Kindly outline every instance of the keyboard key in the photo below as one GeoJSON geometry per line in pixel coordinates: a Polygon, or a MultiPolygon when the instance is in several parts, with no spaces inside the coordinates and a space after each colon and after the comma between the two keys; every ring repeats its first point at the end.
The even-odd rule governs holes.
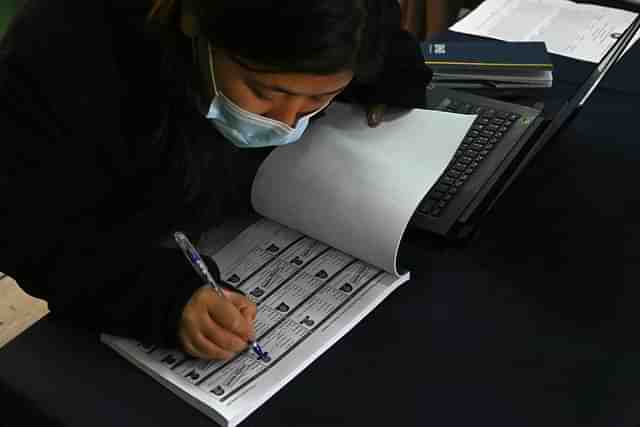
{"type": "Polygon", "coordinates": [[[442,192],[438,191],[434,191],[429,193],[429,198],[436,200],[438,200],[442,198],[443,194],[442,192]]]}
{"type": "Polygon", "coordinates": [[[490,144],[494,144],[494,145],[498,143],[501,140],[497,138],[491,138],[489,141],[490,144]]]}
{"type": "Polygon", "coordinates": [[[468,134],[473,137],[476,137],[480,135],[480,132],[473,130],[471,130],[468,134]]]}
{"type": "Polygon", "coordinates": [[[448,193],[454,195],[458,192],[458,190],[456,186],[452,186],[449,190],[448,193]]]}
{"type": "Polygon", "coordinates": [[[466,169],[466,165],[462,163],[458,162],[453,166],[455,170],[462,171],[464,171],[466,169]]]}
{"type": "Polygon", "coordinates": [[[515,122],[508,120],[507,119],[504,123],[504,126],[509,127],[515,122]]]}
{"type": "Polygon", "coordinates": [[[478,153],[478,151],[471,149],[469,149],[465,151],[464,154],[465,155],[469,157],[474,158],[478,153]]]}
{"type": "Polygon", "coordinates": [[[494,136],[499,139],[503,137],[504,135],[504,133],[498,132],[494,134],[494,136]]]}
{"type": "Polygon", "coordinates": [[[482,131],[485,127],[485,125],[481,124],[474,124],[471,128],[471,129],[479,131],[482,131]]]}
{"type": "Polygon", "coordinates": [[[479,144],[484,144],[488,142],[489,140],[488,138],[484,137],[480,137],[476,139],[476,142],[479,144]]]}
{"type": "Polygon", "coordinates": [[[480,152],[481,157],[482,156],[484,156],[488,155],[489,151],[488,150],[484,150],[480,152]]]}
{"type": "Polygon", "coordinates": [[[490,150],[495,146],[492,144],[489,144],[485,145],[485,150],[490,150]]]}
{"type": "Polygon", "coordinates": [[[468,164],[472,162],[473,160],[473,158],[466,156],[462,156],[459,160],[460,163],[464,164],[468,164]]]}
{"type": "Polygon", "coordinates": [[[431,215],[436,216],[436,217],[441,215],[442,211],[443,210],[439,208],[435,208],[431,212],[430,211],[431,215]]]}
{"type": "Polygon", "coordinates": [[[503,119],[505,119],[509,118],[509,113],[507,112],[498,112],[497,114],[496,112],[496,117],[503,119]]]}
{"type": "Polygon", "coordinates": [[[511,121],[515,121],[519,119],[520,117],[520,115],[516,113],[511,113],[508,118],[511,121]]]}
{"type": "Polygon", "coordinates": [[[496,117],[490,120],[492,124],[500,125],[506,122],[504,121],[506,120],[496,117]]]}
{"type": "Polygon", "coordinates": [[[459,177],[461,173],[455,170],[451,170],[447,171],[446,175],[450,177],[455,178],[459,177]]]}
{"type": "Polygon", "coordinates": [[[490,119],[485,117],[480,117],[478,120],[478,122],[485,125],[490,123],[490,119]]]}
{"type": "Polygon", "coordinates": [[[490,109],[486,109],[482,114],[483,116],[488,117],[492,117],[496,114],[496,110],[494,109],[488,108],[490,109]]]}
{"type": "Polygon", "coordinates": [[[471,163],[470,167],[474,168],[474,169],[478,167],[479,166],[479,162],[475,161],[471,163]]]}
{"type": "Polygon", "coordinates": [[[450,186],[451,185],[456,181],[453,178],[445,176],[446,177],[441,178],[440,182],[442,182],[442,183],[450,186]]]}
{"type": "Polygon", "coordinates": [[[475,169],[471,167],[470,167],[466,169],[465,174],[468,174],[469,175],[473,173],[475,169]]]}
{"type": "Polygon", "coordinates": [[[473,105],[466,103],[460,107],[460,112],[464,114],[469,114],[473,108],[473,105]]]}
{"type": "Polygon", "coordinates": [[[469,177],[469,175],[467,174],[463,174],[462,176],[461,174],[460,181],[466,181],[469,177]]]}
{"type": "Polygon", "coordinates": [[[454,187],[459,187],[463,185],[465,181],[463,180],[457,180],[455,184],[454,183],[454,187]]]}
{"type": "Polygon", "coordinates": [[[479,151],[483,149],[484,147],[484,146],[480,144],[474,143],[475,144],[471,144],[471,149],[479,151]]]}
{"type": "Polygon", "coordinates": [[[459,148],[463,150],[465,150],[469,148],[469,144],[464,143],[460,145],[459,148]]]}
{"type": "Polygon", "coordinates": [[[429,213],[433,208],[436,205],[437,201],[433,199],[427,198],[425,198],[421,203],[418,208],[418,210],[424,213],[429,213]]]}
{"type": "Polygon", "coordinates": [[[452,100],[449,98],[444,98],[440,103],[438,106],[438,108],[445,108],[449,106],[451,104],[452,100]]]}
{"type": "Polygon", "coordinates": [[[464,151],[462,150],[457,150],[455,154],[454,152],[454,157],[458,157],[464,154],[464,151]]]}
{"type": "Polygon", "coordinates": [[[446,193],[450,187],[450,185],[444,184],[438,184],[433,188],[438,191],[444,193],[446,193]]]}
{"type": "Polygon", "coordinates": [[[485,137],[489,138],[495,135],[495,132],[490,130],[484,129],[481,133],[483,137],[485,137]]]}
{"type": "Polygon", "coordinates": [[[499,128],[499,132],[503,132],[503,133],[508,131],[508,127],[504,126],[503,126],[499,128]]]}
{"type": "Polygon", "coordinates": [[[487,126],[488,131],[489,130],[491,130],[495,131],[499,129],[500,127],[499,125],[491,124],[487,126]]]}

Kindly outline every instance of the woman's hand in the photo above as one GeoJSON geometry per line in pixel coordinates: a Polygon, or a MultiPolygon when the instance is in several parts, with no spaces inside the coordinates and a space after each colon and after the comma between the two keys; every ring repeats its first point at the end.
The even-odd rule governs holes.
{"type": "Polygon", "coordinates": [[[367,122],[370,127],[377,127],[381,123],[383,119],[386,106],[383,104],[373,104],[368,106],[367,107],[367,122]]]}
{"type": "Polygon", "coordinates": [[[255,340],[254,322],[256,317],[256,306],[244,296],[235,292],[224,290],[225,297],[222,297],[210,287],[206,286],[199,289],[194,293],[184,308],[180,322],[178,333],[180,342],[184,350],[195,357],[206,359],[229,359],[239,352],[245,349],[249,340],[255,340]]]}

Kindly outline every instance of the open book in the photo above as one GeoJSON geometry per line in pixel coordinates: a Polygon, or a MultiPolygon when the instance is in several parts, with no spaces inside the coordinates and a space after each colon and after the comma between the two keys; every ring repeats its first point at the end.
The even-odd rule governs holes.
{"type": "Polygon", "coordinates": [[[233,426],[239,423],[345,334],[398,286],[409,279],[409,272],[398,272],[396,258],[400,241],[414,211],[449,162],[475,117],[433,111],[413,110],[390,116],[379,128],[368,128],[362,107],[336,103],[307,133],[301,142],[274,150],[260,167],[253,184],[252,205],[263,218],[246,229],[220,251],[206,254],[213,257],[219,265],[222,280],[242,290],[257,304],[256,338],[269,357],[259,360],[252,351],[245,351],[229,361],[211,361],[192,358],[175,349],[160,348],[120,337],[101,335],[103,341],[175,393],[223,426],[233,426]]]}

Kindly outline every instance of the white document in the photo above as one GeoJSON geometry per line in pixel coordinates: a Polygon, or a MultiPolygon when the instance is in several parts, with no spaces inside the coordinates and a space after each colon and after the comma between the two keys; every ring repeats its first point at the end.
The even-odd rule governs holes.
{"type": "Polygon", "coordinates": [[[102,334],[102,341],[189,403],[223,426],[235,426],[262,404],[358,323],[390,293],[409,278],[409,273],[397,273],[396,259],[399,242],[415,209],[445,168],[476,116],[418,110],[406,112],[374,129],[366,125],[364,112],[358,107],[336,104],[327,112],[327,116],[314,125],[302,142],[274,150],[261,167],[254,183],[253,202],[257,211],[265,217],[247,228],[219,251],[201,248],[205,254],[214,258],[220,269],[222,280],[246,293],[257,304],[256,338],[269,357],[260,361],[249,349],[227,362],[195,359],[175,349],[160,348],[125,338],[102,334]]]}
{"type": "Polygon", "coordinates": [[[264,162],[257,175],[253,186],[252,199],[253,206],[260,214],[297,230],[392,273],[397,274],[396,257],[401,238],[415,210],[446,167],[476,116],[415,109],[390,116],[378,128],[369,128],[362,107],[336,103],[327,112],[328,117],[315,124],[301,142],[275,150],[264,162]]]}
{"type": "MultiPolygon", "coordinates": [[[[482,4],[449,29],[454,31],[509,41],[545,41],[549,52],[589,62],[599,62],[614,43],[616,39],[632,22],[636,14],[628,11],[589,4],[580,4],[567,0],[485,0],[482,4]]],[[[639,33],[628,46],[627,50],[639,39],[639,33]]]]}

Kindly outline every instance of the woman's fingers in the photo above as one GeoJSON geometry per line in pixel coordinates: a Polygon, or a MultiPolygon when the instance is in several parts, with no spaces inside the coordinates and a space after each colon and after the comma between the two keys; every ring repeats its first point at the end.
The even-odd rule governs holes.
{"type": "Polygon", "coordinates": [[[240,312],[249,322],[251,327],[256,318],[257,310],[257,306],[246,297],[236,292],[229,291],[225,291],[226,296],[236,307],[240,312]]]}
{"type": "Polygon", "coordinates": [[[183,310],[179,331],[179,338],[185,350],[196,357],[211,359],[227,359],[246,348],[249,340],[253,340],[255,336],[254,325],[256,310],[255,304],[239,293],[226,292],[224,297],[218,294],[212,288],[201,288],[196,291],[183,310]]]}
{"type": "Polygon", "coordinates": [[[253,326],[250,322],[241,312],[237,306],[244,307],[248,304],[248,299],[242,295],[232,292],[227,292],[223,298],[219,296],[207,304],[207,308],[210,316],[219,326],[246,341],[252,333],[253,326]]]}
{"type": "Polygon", "coordinates": [[[376,127],[382,122],[386,108],[386,105],[382,104],[372,104],[367,107],[367,122],[370,127],[376,127]]]}
{"type": "Polygon", "coordinates": [[[235,334],[223,328],[207,313],[203,315],[199,329],[200,333],[207,339],[218,347],[225,351],[237,353],[244,350],[247,346],[247,339],[241,338],[235,334]]]}

